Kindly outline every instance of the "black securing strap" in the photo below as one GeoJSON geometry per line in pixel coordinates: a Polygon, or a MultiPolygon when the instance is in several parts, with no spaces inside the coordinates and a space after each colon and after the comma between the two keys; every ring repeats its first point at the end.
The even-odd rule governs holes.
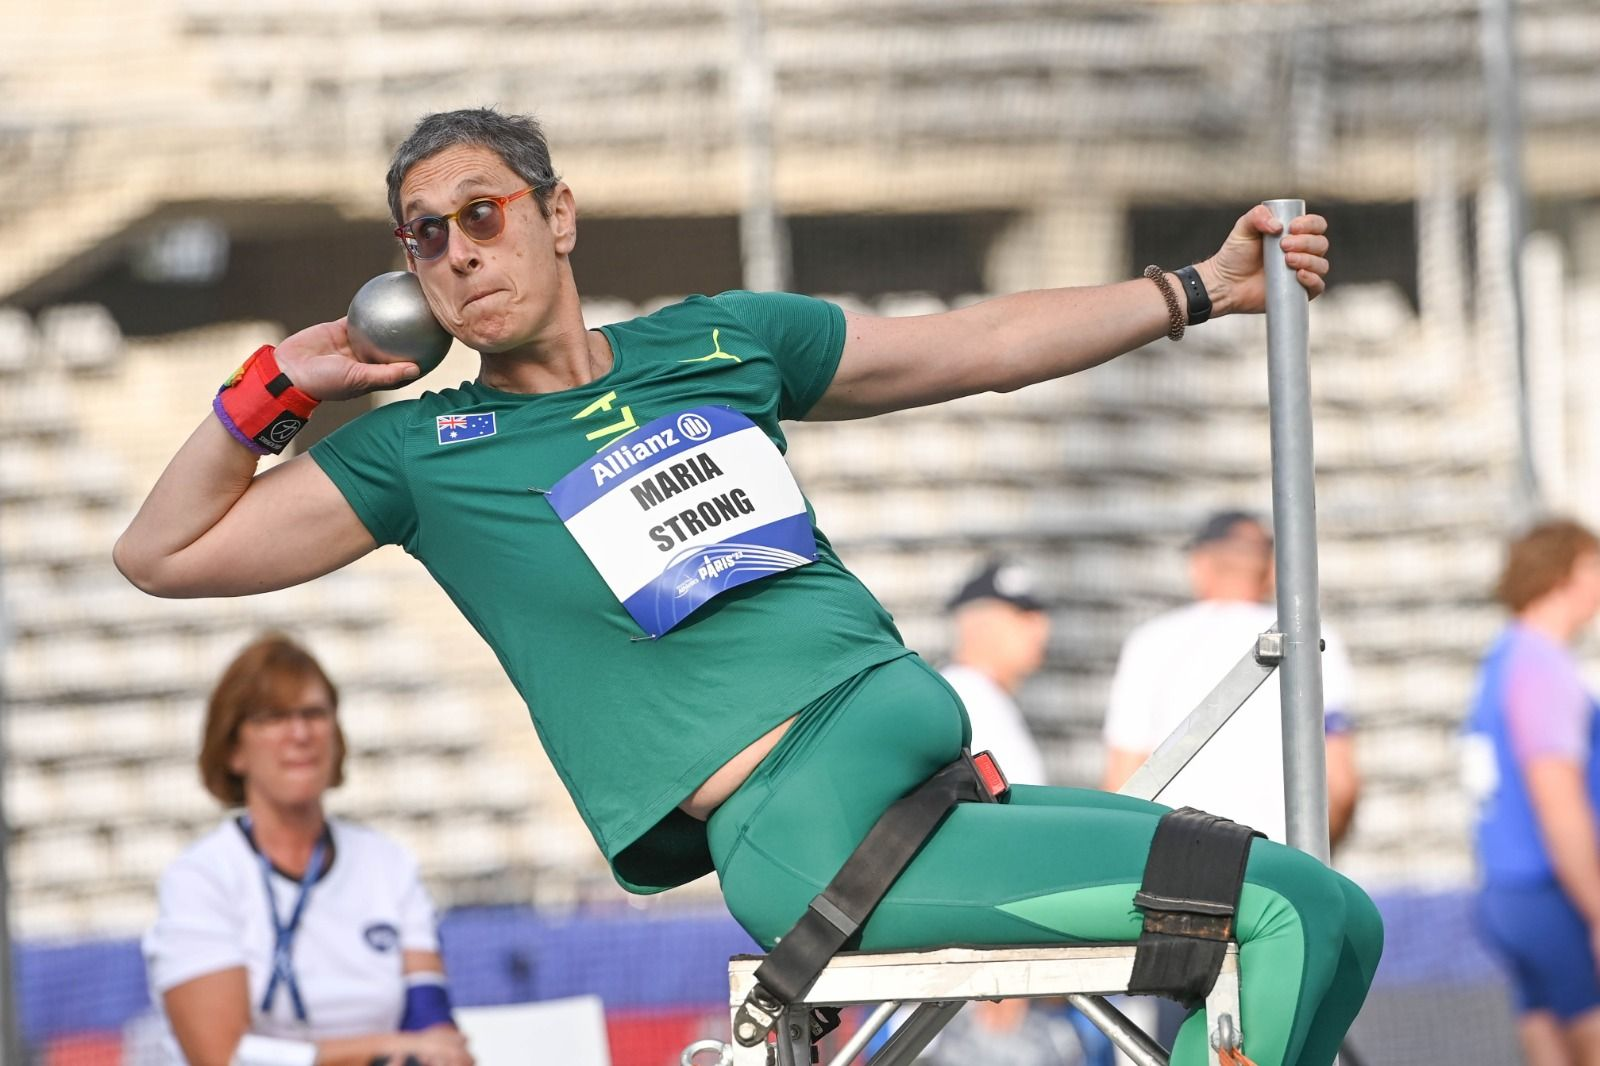
{"type": "Polygon", "coordinates": [[[777,944],[755,973],[757,983],[736,1018],[734,1035],[741,1045],[749,1047],[764,1039],[772,1019],[783,1005],[799,1003],[834,955],[850,942],[901,873],[958,802],[997,802],[969,755],[964,751],[960,757],[886,809],[823,892],[814,898],[798,922],[777,944]]]}
{"type": "Polygon", "coordinates": [[[1145,912],[1143,930],[1137,943],[1129,993],[1162,995],[1191,1007],[1203,1001],[1214,985],[1229,943],[1235,936],[1234,921],[1252,839],[1263,834],[1251,828],[1192,808],[1180,808],[1162,817],[1153,839],[1140,891],[1134,896],[1134,904],[1145,912]]]}

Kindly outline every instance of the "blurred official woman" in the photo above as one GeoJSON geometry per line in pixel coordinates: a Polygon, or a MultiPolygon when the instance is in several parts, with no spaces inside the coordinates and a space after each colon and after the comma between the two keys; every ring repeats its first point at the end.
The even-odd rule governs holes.
{"type": "Polygon", "coordinates": [[[1538,525],[1512,544],[1495,595],[1513,615],[1482,663],[1477,697],[1467,726],[1469,778],[1482,799],[1476,842],[1483,878],[1478,911],[1486,937],[1507,961],[1519,1014],[1519,1030],[1529,1066],[1600,1065],[1600,859],[1596,813],[1600,806],[1600,718],[1594,698],[1586,689],[1569,646],[1600,610],[1600,539],[1576,522],[1555,520],[1538,525]]]}
{"type": "Polygon", "coordinates": [[[410,854],[379,833],[325,815],[323,794],[342,780],[345,741],[337,719],[337,690],[311,654],[281,635],[268,635],[247,646],[227,667],[210,697],[199,762],[203,785],[231,811],[219,826],[186,850],[164,872],[159,887],[159,916],[143,942],[151,992],[167,1023],[173,1062],[199,1066],[365,1066],[377,1059],[433,1066],[473,1066],[463,1038],[454,1026],[436,938],[434,912],[410,854]]]}

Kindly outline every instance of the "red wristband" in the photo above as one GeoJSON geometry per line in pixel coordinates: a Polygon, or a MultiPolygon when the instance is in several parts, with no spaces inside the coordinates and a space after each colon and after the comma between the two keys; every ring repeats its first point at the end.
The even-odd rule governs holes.
{"type": "Polygon", "coordinates": [[[296,388],[277,365],[274,346],[265,344],[255,352],[224,382],[213,402],[214,412],[227,430],[247,448],[259,455],[279,454],[306,422],[319,401],[296,388]]]}

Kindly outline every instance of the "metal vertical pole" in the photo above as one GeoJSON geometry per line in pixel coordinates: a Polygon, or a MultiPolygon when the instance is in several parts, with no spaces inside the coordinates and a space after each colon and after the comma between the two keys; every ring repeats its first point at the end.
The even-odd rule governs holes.
{"type": "Polygon", "coordinates": [[[1528,393],[1528,363],[1522,261],[1526,216],[1526,195],[1523,171],[1520,79],[1517,62],[1516,23],[1512,0],[1481,0],[1480,36],[1495,185],[1503,198],[1505,254],[1509,280],[1508,309],[1511,317],[1512,350],[1515,358],[1516,412],[1520,450],[1518,469],[1519,506],[1525,518],[1537,511],[1541,496],[1538,471],[1535,465],[1531,411],[1528,393]]]}
{"type": "MultiPolygon", "coordinates": [[[[1288,843],[1327,862],[1331,854],[1328,835],[1313,451],[1308,357],[1308,298],[1294,271],[1285,264],[1277,236],[1267,236],[1263,245],[1267,302],[1269,402],[1277,589],[1278,626],[1284,636],[1284,656],[1279,670],[1283,732],[1286,827],[1288,843]]],[[[1267,200],[1273,216],[1285,225],[1306,211],[1303,199],[1267,200]]]]}
{"type": "Polygon", "coordinates": [[[733,16],[736,34],[735,106],[740,134],[743,176],[740,234],[744,287],[754,291],[785,290],[789,284],[790,260],[786,226],[776,204],[774,165],[775,150],[774,117],[776,83],[762,0],[734,0],[733,16]]]}

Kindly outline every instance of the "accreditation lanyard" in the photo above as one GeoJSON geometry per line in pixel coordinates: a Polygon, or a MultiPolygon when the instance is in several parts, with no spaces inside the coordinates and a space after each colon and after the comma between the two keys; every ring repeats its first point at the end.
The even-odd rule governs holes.
{"type": "MultiPolygon", "coordinates": [[[[259,1009],[264,1014],[270,1013],[280,985],[286,989],[297,1021],[303,1024],[309,1020],[296,979],[293,966],[293,943],[311,889],[323,872],[328,837],[326,830],[314,848],[287,923],[280,921],[272,885],[272,867],[266,856],[257,848],[253,847],[261,869],[268,912],[274,931],[274,945],[272,973],[259,1009]]],[[[254,846],[254,840],[249,819],[245,817],[240,824],[254,846]]]]}

